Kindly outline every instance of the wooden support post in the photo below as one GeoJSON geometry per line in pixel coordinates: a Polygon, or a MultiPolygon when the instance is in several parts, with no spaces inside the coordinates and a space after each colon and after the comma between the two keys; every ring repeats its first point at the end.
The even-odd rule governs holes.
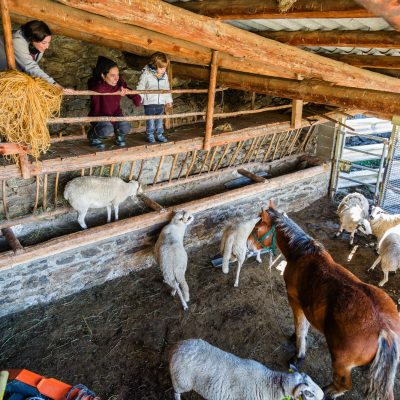
{"type": "Polygon", "coordinates": [[[210,146],[210,141],[212,133],[215,96],[217,76],[218,66],[218,51],[214,50],[212,52],[212,60],[211,65],[209,85],[208,98],[206,120],[206,125],[204,143],[203,149],[209,152],[210,146]]]}
{"type": "Polygon", "coordinates": [[[255,182],[265,182],[266,180],[265,178],[256,175],[251,172],[244,169],[238,169],[237,172],[242,175],[246,177],[247,177],[255,182]]]}
{"type": "Polygon", "coordinates": [[[303,100],[299,100],[295,99],[292,102],[291,126],[293,129],[297,129],[301,126],[302,120],[303,100]]]}
{"type": "Polygon", "coordinates": [[[12,229],[13,228],[5,228],[1,229],[2,234],[5,238],[7,242],[15,254],[20,254],[24,252],[24,248],[16,237],[12,229]]]}
{"type": "Polygon", "coordinates": [[[15,254],[20,254],[24,252],[24,248],[16,237],[12,229],[13,228],[5,228],[1,229],[2,234],[5,238],[7,242],[15,254]]]}
{"type": "MultiPolygon", "coordinates": [[[[303,104],[303,100],[299,99],[293,99],[292,102],[291,126],[293,129],[297,129],[301,127],[302,119],[303,104]]],[[[301,81],[303,78],[300,74],[296,74],[297,80],[301,81]]]]}
{"type": "Polygon", "coordinates": [[[140,194],[139,197],[149,208],[155,211],[165,212],[166,210],[163,206],[153,200],[147,196],[143,194],[140,194]]]}
{"type": "Polygon", "coordinates": [[[4,44],[5,51],[8,69],[16,70],[16,64],[13,46],[12,37],[12,29],[11,22],[7,0],[0,0],[0,4],[2,21],[3,26],[4,44]]]}
{"type": "MultiPolygon", "coordinates": [[[[167,72],[171,91],[173,88],[173,71],[171,62],[170,62],[167,69],[167,72]]],[[[169,129],[173,128],[173,119],[166,119],[165,122],[165,129],[167,130],[171,130],[169,129]]],[[[172,107],[165,107],[165,113],[166,115],[173,114],[173,110],[172,107]]]]}

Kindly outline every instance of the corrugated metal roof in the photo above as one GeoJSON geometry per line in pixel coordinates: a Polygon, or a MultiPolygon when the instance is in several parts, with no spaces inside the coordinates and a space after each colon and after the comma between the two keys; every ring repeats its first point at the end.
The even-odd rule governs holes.
{"type": "MultiPolygon", "coordinates": [[[[314,31],[351,30],[380,31],[394,29],[382,18],[311,18],[297,19],[283,18],[281,19],[226,20],[224,22],[244,30],[255,32],[266,31],[314,31]]],[[[400,44],[398,49],[361,48],[345,47],[325,47],[315,46],[303,47],[303,49],[314,53],[344,54],[400,56],[400,44]]],[[[166,0],[167,2],[172,3],[179,1],[190,1],[188,0],[166,0]]]]}
{"type": "Polygon", "coordinates": [[[265,19],[243,20],[227,20],[226,22],[232,25],[248,31],[309,31],[322,30],[326,31],[335,30],[363,30],[370,31],[393,30],[387,22],[381,18],[340,18],[336,19],[320,18],[316,19],[310,18],[305,19],[265,19]]]}

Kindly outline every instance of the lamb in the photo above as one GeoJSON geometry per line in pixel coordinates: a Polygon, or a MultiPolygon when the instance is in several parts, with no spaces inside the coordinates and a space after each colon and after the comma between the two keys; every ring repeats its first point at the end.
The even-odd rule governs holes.
{"type": "Polygon", "coordinates": [[[181,341],[172,349],[169,363],[171,378],[175,394],[175,400],[181,400],[181,394],[192,390],[208,400],[280,400],[287,398],[310,400],[321,400],[325,397],[320,387],[306,374],[297,372],[293,366],[293,373],[276,372],[253,360],[240,358],[211,345],[207,342],[200,339],[190,339],[181,341]]]}
{"type": "Polygon", "coordinates": [[[338,207],[337,213],[340,219],[340,226],[339,230],[335,235],[335,237],[339,237],[344,230],[350,233],[350,245],[353,245],[354,236],[356,231],[359,230],[368,236],[372,233],[370,223],[368,219],[369,215],[369,204],[367,199],[362,194],[356,193],[351,193],[344,197],[338,207]]]}
{"type": "Polygon", "coordinates": [[[387,230],[384,234],[382,238],[379,243],[379,256],[368,270],[373,270],[380,261],[381,263],[381,267],[384,274],[384,278],[378,285],[382,287],[388,280],[388,275],[390,271],[395,271],[400,268],[400,224],[394,227],[387,230]]]}
{"type": "Polygon", "coordinates": [[[188,257],[183,244],[183,238],[187,227],[193,220],[193,216],[187,212],[180,210],[175,213],[170,223],[163,228],[159,236],[155,246],[155,257],[157,262],[161,269],[165,281],[172,289],[171,295],[174,296],[177,292],[184,310],[188,310],[189,294],[189,288],[185,278],[188,257]]]}
{"type": "Polygon", "coordinates": [[[107,208],[107,222],[111,222],[111,205],[113,205],[115,213],[115,220],[118,220],[119,205],[130,195],[133,200],[139,194],[143,192],[138,182],[133,180],[127,183],[117,177],[82,176],[69,181],[66,186],[64,192],[64,197],[78,213],[78,222],[83,229],[87,228],[85,221],[85,217],[89,208],[107,208]]]}
{"type": "MultiPolygon", "coordinates": [[[[227,226],[222,237],[220,250],[223,255],[222,271],[226,274],[229,272],[229,264],[230,260],[235,261],[237,259],[238,265],[234,287],[239,287],[239,279],[241,268],[245,260],[247,251],[247,240],[260,218],[258,217],[241,223],[227,226]]],[[[260,251],[257,252],[257,261],[261,263],[260,251]]]]}
{"type": "Polygon", "coordinates": [[[373,235],[376,236],[378,243],[379,243],[387,230],[400,224],[400,214],[389,214],[379,207],[372,207],[370,218],[371,227],[373,235]]]}

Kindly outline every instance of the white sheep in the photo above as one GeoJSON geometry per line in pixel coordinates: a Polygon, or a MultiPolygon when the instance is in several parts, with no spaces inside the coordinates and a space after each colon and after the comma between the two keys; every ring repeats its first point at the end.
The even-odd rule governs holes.
{"type": "Polygon", "coordinates": [[[175,213],[170,223],[163,228],[155,245],[155,257],[157,262],[161,269],[165,281],[172,289],[172,297],[177,293],[181,301],[184,310],[188,310],[189,294],[189,288],[185,278],[185,274],[187,267],[187,254],[183,244],[183,240],[186,228],[193,220],[193,216],[187,212],[180,210],[175,213]]]}
{"type": "Polygon", "coordinates": [[[390,271],[395,271],[400,268],[400,224],[394,227],[387,230],[380,241],[378,247],[379,256],[368,270],[373,270],[377,266],[380,261],[381,263],[381,267],[384,274],[383,281],[379,282],[379,286],[383,286],[388,280],[388,275],[390,271]]]}
{"type": "Polygon", "coordinates": [[[289,397],[295,399],[312,400],[322,400],[324,396],[323,390],[307,375],[296,371],[291,373],[287,372],[276,372],[253,360],[243,359],[215,347],[200,339],[188,339],[180,342],[172,349],[169,363],[171,378],[175,394],[175,400],[181,400],[181,394],[192,390],[208,400],[281,400],[289,397]]]}
{"type": "Polygon", "coordinates": [[[400,214],[390,214],[386,212],[380,207],[372,207],[370,218],[370,222],[373,235],[376,236],[378,243],[380,242],[383,236],[387,230],[400,224],[400,214]]]}
{"type": "MultiPolygon", "coordinates": [[[[238,264],[234,286],[235,287],[239,287],[239,278],[242,265],[246,258],[247,248],[247,240],[260,218],[258,217],[249,220],[245,222],[229,225],[225,229],[222,237],[220,249],[223,259],[222,270],[226,275],[229,271],[229,262],[237,260],[238,264]]],[[[257,261],[261,263],[260,252],[257,250],[257,261]]]]}
{"type": "Polygon", "coordinates": [[[82,176],[71,180],[67,184],[64,191],[64,197],[78,213],[78,222],[83,229],[87,228],[85,221],[85,217],[89,208],[107,208],[107,222],[111,222],[111,205],[113,205],[115,213],[115,220],[118,220],[119,204],[123,202],[129,195],[134,199],[138,194],[142,193],[142,189],[137,181],[131,181],[127,183],[117,177],[82,176]]]}
{"type": "Polygon", "coordinates": [[[337,210],[340,220],[340,227],[338,231],[335,235],[335,237],[339,237],[344,230],[350,233],[350,245],[353,245],[354,236],[356,231],[359,230],[368,236],[372,233],[370,223],[368,219],[369,215],[369,204],[367,199],[362,194],[356,193],[351,193],[344,197],[339,205],[337,210]]]}

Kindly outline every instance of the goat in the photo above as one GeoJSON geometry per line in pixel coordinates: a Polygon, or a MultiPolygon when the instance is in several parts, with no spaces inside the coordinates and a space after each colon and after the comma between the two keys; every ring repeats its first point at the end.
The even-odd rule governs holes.
{"type": "Polygon", "coordinates": [[[400,224],[400,214],[390,214],[386,212],[381,208],[376,206],[372,208],[370,218],[371,218],[370,222],[373,235],[377,238],[378,243],[379,243],[387,230],[400,224]]]}
{"type": "Polygon", "coordinates": [[[181,400],[181,394],[192,390],[209,400],[224,400],[228,399],[253,400],[281,400],[288,397],[296,399],[311,400],[323,400],[324,394],[320,387],[307,375],[296,370],[292,373],[276,372],[253,360],[240,358],[211,345],[207,342],[200,339],[190,339],[181,341],[172,349],[169,363],[171,378],[175,394],[175,400],[181,400]]]}
{"type": "MultiPolygon", "coordinates": [[[[238,265],[234,287],[239,287],[239,279],[241,268],[246,258],[247,248],[247,240],[260,218],[258,217],[241,223],[228,225],[225,229],[222,237],[220,250],[223,255],[222,271],[226,274],[229,272],[229,263],[231,259],[238,262],[238,265]]],[[[258,250],[257,257],[257,261],[261,263],[260,253],[258,250]]]]}
{"type": "Polygon", "coordinates": [[[142,189],[137,181],[131,181],[127,183],[117,177],[82,176],[71,180],[66,185],[64,192],[64,197],[78,213],[78,222],[83,229],[87,228],[85,221],[85,217],[89,208],[107,208],[107,222],[111,222],[111,205],[113,205],[115,214],[115,220],[118,220],[119,205],[129,196],[134,200],[138,194],[142,193],[142,189]]]}
{"type": "Polygon", "coordinates": [[[188,310],[189,294],[189,288],[185,278],[185,274],[187,267],[187,254],[183,244],[183,238],[187,227],[193,220],[193,216],[187,212],[179,210],[174,215],[170,223],[163,228],[155,245],[155,257],[157,262],[161,269],[164,280],[172,289],[171,295],[174,296],[177,292],[184,310],[188,310]]]}
{"type": "Polygon", "coordinates": [[[384,277],[380,283],[379,281],[379,286],[383,286],[388,280],[388,275],[390,271],[395,271],[400,268],[400,224],[394,227],[387,230],[380,241],[378,247],[379,256],[368,270],[373,270],[377,266],[380,261],[381,263],[381,267],[384,274],[384,277]]]}
{"type": "Polygon", "coordinates": [[[345,230],[350,233],[350,245],[353,245],[354,236],[356,231],[359,230],[368,236],[372,233],[370,224],[368,219],[369,213],[369,204],[367,199],[362,194],[356,193],[351,193],[344,197],[339,205],[337,210],[340,220],[340,227],[338,231],[335,235],[335,237],[339,237],[342,233],[345,230]]]}

